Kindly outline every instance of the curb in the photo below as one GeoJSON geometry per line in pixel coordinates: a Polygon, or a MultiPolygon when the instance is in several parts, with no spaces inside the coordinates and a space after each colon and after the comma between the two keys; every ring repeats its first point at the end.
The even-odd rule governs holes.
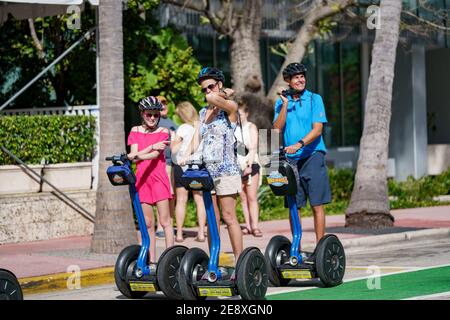
{"type": "Polygon", "coordinates": [[[370,236],[361,238],[349,239],[342,240],[342,243],[345,249],[352,249],[358,247],[368,246],[369,247],[383,245],[388,243],[390,244],[395,242],[408,241],[412,241],[433,239],[450,238],[450,228],[441,228],[439,229],[430,229],[398,233],[386,235],[382,235],[370,236]]]}
{"type": "MultiPolygon", "coordinates": [[[[345,250],[352,249],[362,248],[367,247],[376,247],[382,245],[391,244],[406,241],[428,240],[433,239],[437,239],[450,238],[450,228],[440,228],[436,229],[428,229],[415,231],[411,231],[391,234],[383,235],[375,235],[351,239],[346,239],[340,240],[345,250]]],[[[307,243],[302,246],[302,250],[309,251],[314,251],[315,245],[311,243],[307,243]]]]}
{"type": "MultiPolygon", "coordinates": [[[[62,290],[67,290],[70,286],[74,286],[76,283],[76,276],[72,273],[56,273],[58,274],[53,274],[34,277],[20,278],[19,282],[22,288],[24,295],[31,294],[43,293],[62,290]]],[[[82,287],[107,284],[114,283],[114,267],[107,267],[103,268],[83,270],[79,274],[80,286],[82,287]]]]}
{"type": "MultiPolygon", "coordinates": [[[[76,282],[76,276],[72,273],[55,273],[57,274],[52,274],[40,276],[22,278],[18,279],[24,295],[44,293],[54,292],[52,291],[71,290],[69,286],[74,286],[76,282]]],[[[99,268],[93,269],[81,270],[79,276],[81,288],[110,284],[115,284],[114,275],[114,267],[110,267],[99,268]]],[[[219,257],[219,264],[226,266],[234,266],[234,254],[221,253],[219,257]]]]}

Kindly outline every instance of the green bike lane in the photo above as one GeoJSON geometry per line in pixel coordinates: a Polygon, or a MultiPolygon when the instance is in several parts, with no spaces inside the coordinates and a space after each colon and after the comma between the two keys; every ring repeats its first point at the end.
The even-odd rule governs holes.
{"type": "Polygon", "coordinates": [[[450,292],[450,265],[445,265],[417,270],[384,275],[380,275],[379,279],[371,277],[354,280],[348,280],[339,286],[331,288],[320,288],[304,289],[300,291],[292,291],[284,293],[276,293],[266,296],[267,300],[397,300],[450,292]]]}

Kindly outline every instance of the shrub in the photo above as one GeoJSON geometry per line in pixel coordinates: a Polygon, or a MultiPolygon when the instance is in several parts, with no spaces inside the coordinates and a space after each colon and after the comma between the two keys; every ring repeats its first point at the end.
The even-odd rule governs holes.
{"type": "MultiPolygon", "coordinates": [[[[38,164],[44,161],[49,164],[91,161],[95,144],[95,116],[90,116],[78,115],[74,116],[44,115],[37,115],[33,116],[4,116],[0,117],[0,145],[2,145],[27,164],[38,164]]],[[[0,165],[16,164],[15,160],[5,153],[1,151],[0,156],[0,165]]]]}

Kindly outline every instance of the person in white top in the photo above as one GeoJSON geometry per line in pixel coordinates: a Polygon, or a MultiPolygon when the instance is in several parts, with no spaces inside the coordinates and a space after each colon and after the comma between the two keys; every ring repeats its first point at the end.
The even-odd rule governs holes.
{"type": "MultiPolygon", "coordinates": [[[[180,102],[176,108],[175,113],[184,123],[177,129],[174,140],[171,144],[174,177],[176,190],[176,199],[175,212],[177,232],[175,242],[184,242],[183,233],[183,228],[186,212],[186,208],[189,195],[189,191],[182,186],[180,179],[187,167],[185,163],[189,158],[191,141],[195,131],[194,126],[194,122],[199,120],[198,113],[190,102],[180,102]]],[[[199,226],[196,240],[200,242],[205,242],[206,218],[206,212],[201,191],[193,191],[193,197],[196,204],[198,221],[199,226]]]]}
{"type": "MultiPolygon", "coordinates": [[[[242,192],[240,192],[241,202],[246,226],[242,230],[243,234],[252,234],[256,237],[262,237],[262,233],[258,226],[259,220],[259,207],[257,199],[257,193],[259,185],[260,175],[260,167],[257,148],[258,144],[258,130],[255,124],[247,120],[248,116],[248,105],[244,103],[244,99],[239,102],[239,114],[241,122],[241,126],[238,125],[235,131],[235,136],[239,143],[243,143],[248,151],[247,156],[242,152],[238,152],[238,161],[241,168],[242,176],[242,192]]],[[[238,150],[242,150],[245,148],[238,148],[238,150]]]]}

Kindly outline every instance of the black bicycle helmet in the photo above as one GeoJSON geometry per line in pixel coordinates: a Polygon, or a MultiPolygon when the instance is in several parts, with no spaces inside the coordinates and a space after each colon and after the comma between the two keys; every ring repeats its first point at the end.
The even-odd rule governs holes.
{"type": "Polygon", "coordinates": [[[160,111],[164,108],[163,107],[161,103],[157,98],[153,96],[150,96],[143,99],[139,102],[139,109],[140,111],[151,110],[155,110],[160,111]]]}
{"type": "Polygon", "coordinates": [[[212,67],[204,67],[199,73],[197,78],[197,82],[200,84],[203,80],[210,79],[214,79],[223,83],[224,83],[225,79],[223,72],[219,69],[212,67]]]}
{"type": "Polygon", "coordinates": [[[282,73],[283,73],[283,77],[285,81],[289,81],[292,77],[298,74],[302,74],[306,75],[307,68],[303,64],[299,63],[289,63],[284,69],[282,73]]]}

